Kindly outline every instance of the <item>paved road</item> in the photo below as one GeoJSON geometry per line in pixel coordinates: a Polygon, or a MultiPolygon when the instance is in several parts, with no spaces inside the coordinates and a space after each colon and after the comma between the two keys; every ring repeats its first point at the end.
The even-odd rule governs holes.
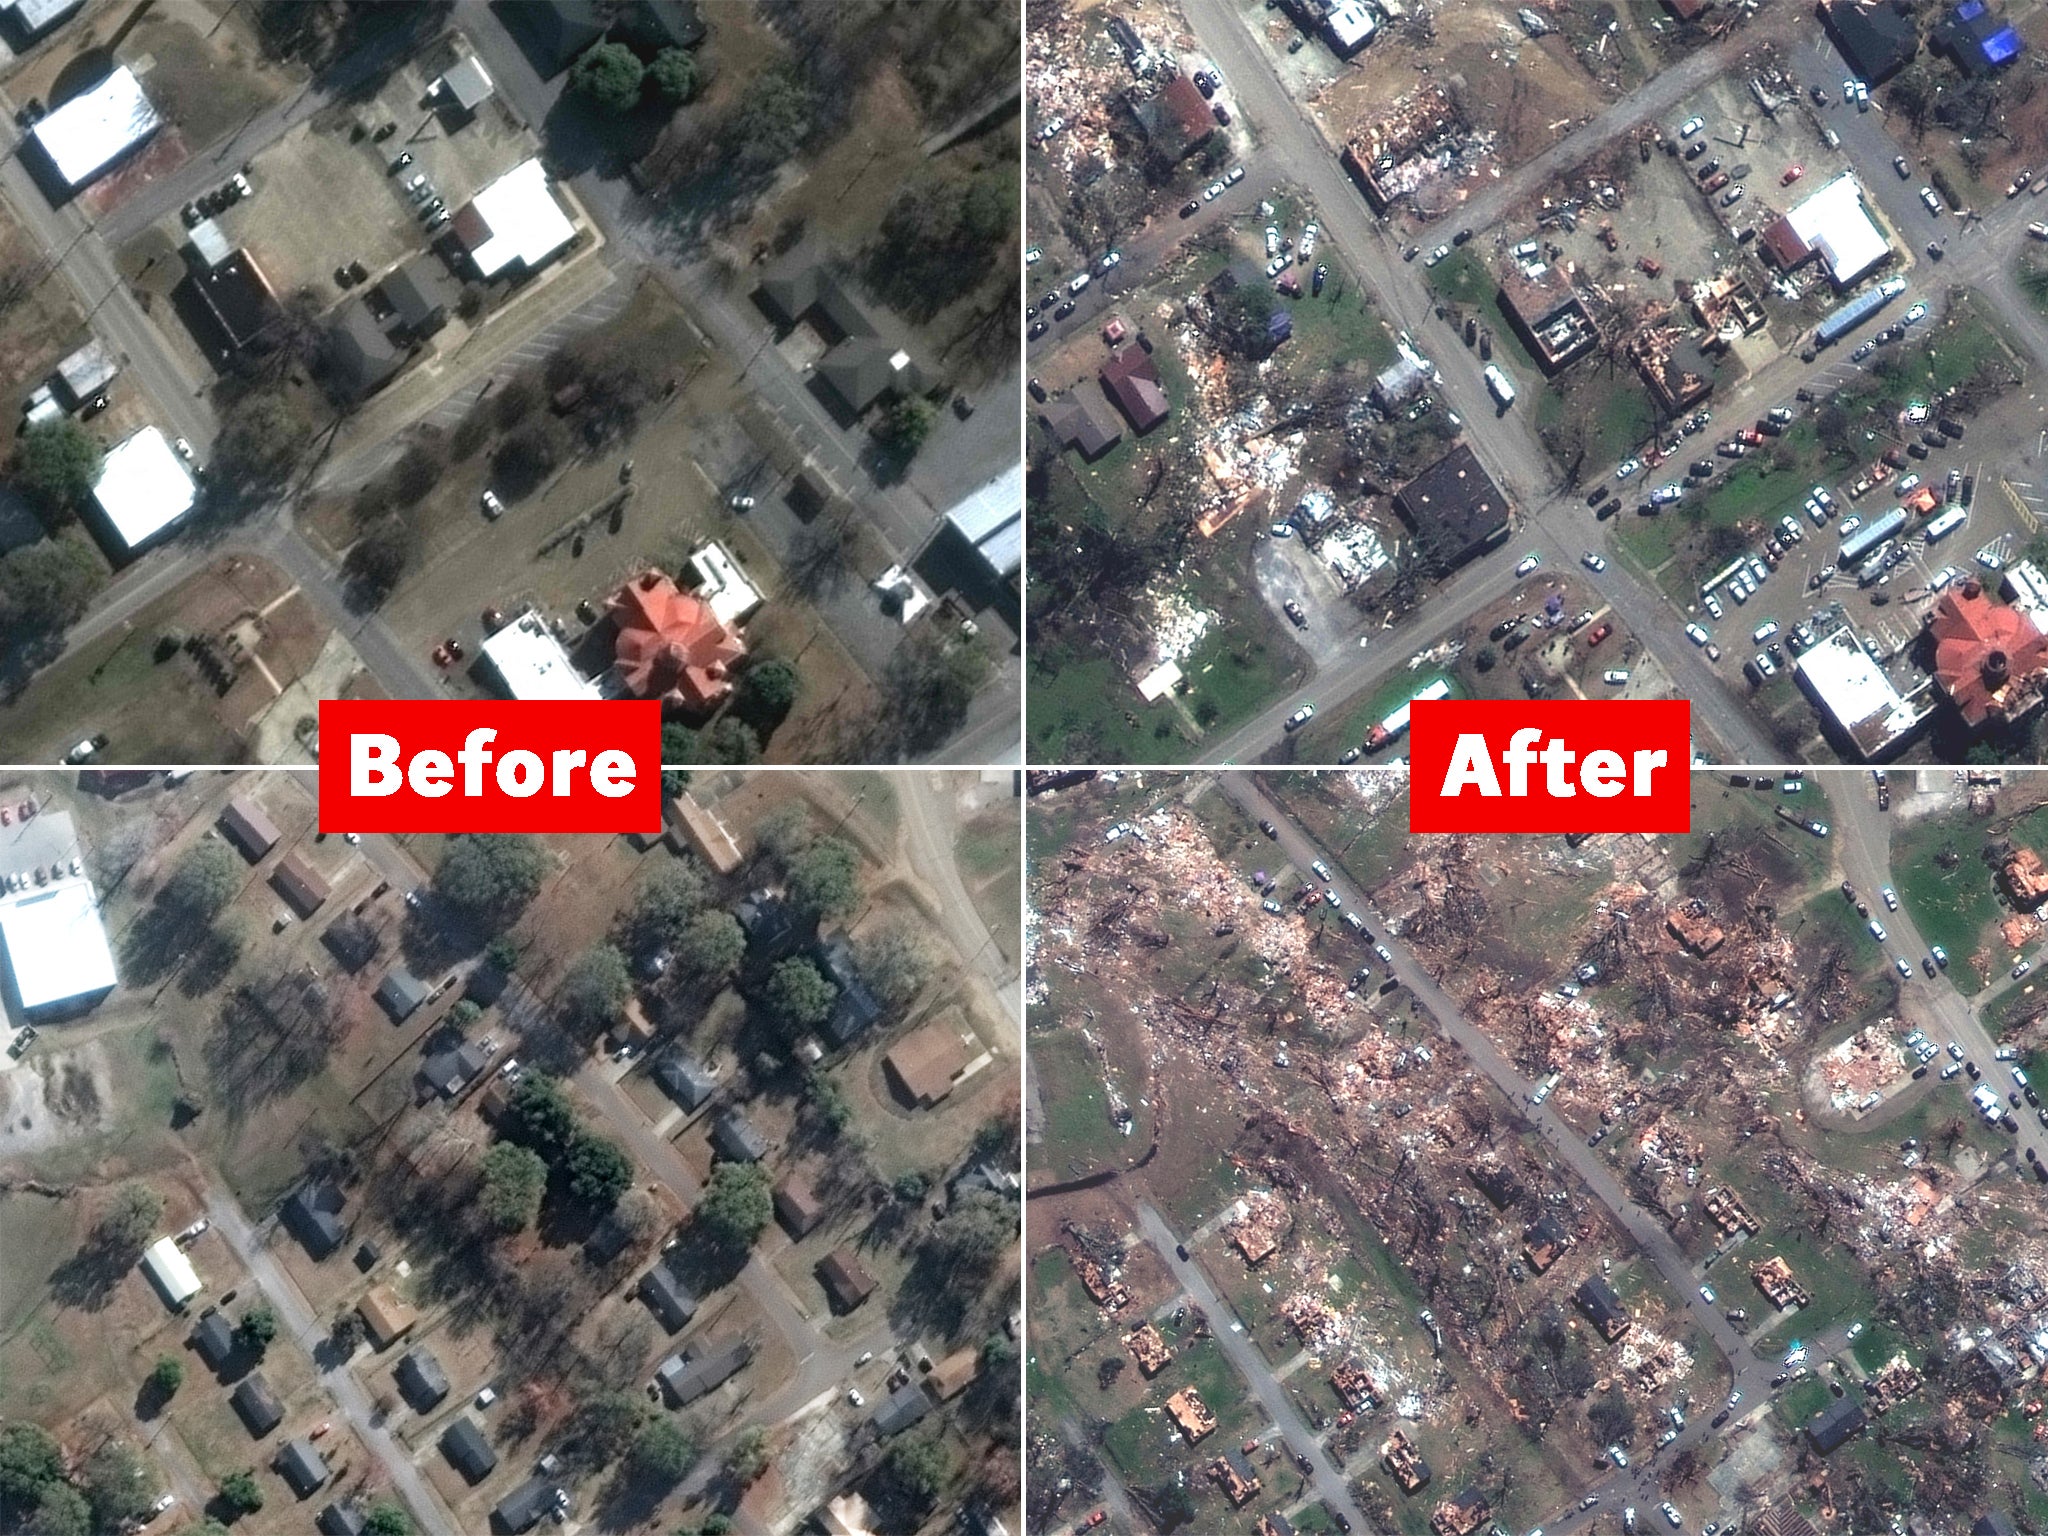
{"type": "Polygon", "coordinates": [[[1020,1050],[1018,1031],[1023,1009],[1022,974],[990,930],[969,895],[961,877],[955,846],[959,831],[954,788],[926,773],[901,774],[894,779],[903,820],[906,848],[913,870],[934,891],[941,925],[950,943],[968,968],[979,973],[994,996],[997,1014],[1009,1032],[1006,1043],[1013,1058],[1020,1050]]]}
{"type": "MultiPolygon", "coordinates": [[[[1220,1298],[1199,1266],[1178,1256],[1180,1239],[1151,1205],[1141,1201],[1135,1205],[1142,1230],[1181,1287],[1211,1320],[1216,1342],[1288,1442],[1297,1452],[1317,1440],[1286,1390],[1245,1333],[1231,1324],[1234,1314],[1227,1302],[1220,1298]]],[[[1318,1497],[1334,1511],[1341,1512],[1360,1533],[1376,1529],[1352,1497],[1342,1473],[1333,1468],[1326,1456],[1313,1458],[1313,1483],[1318,1497]]]]}
{"type": "MultiPolygon", "coordinates": [[[[396,1495],[403,1501],[418,1527],[430,1536],[455,1536],[461,1527],[427,1480],[383,1426],[365,1389],[344,1363],[317,1371],[321,1383],[361,1442],[380,1463],[396,1495]]],[[[329,1333],[231,1196],[209,1184],[205,1208],[215,1230],[230,1245],[254,1279],[287,1334],[315,1360],[329,1333]]]]}

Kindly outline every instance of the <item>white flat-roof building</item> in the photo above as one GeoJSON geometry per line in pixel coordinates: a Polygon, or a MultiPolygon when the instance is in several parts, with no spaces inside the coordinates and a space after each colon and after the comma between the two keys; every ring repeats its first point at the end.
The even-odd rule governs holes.
{"type": "Polygon", "coordinates": [[[468,57],[448,70],[436,83],[464,112],[474,112],[494,94],[495,87],[488,73],[476,58],[468,57]]]}
{"type": "Polygon", "coordinates": [[[148,139],[162,124],[134,72],[125,66],[115,69],[102,83],[46,115],[32,130],[32,136],[69,188],[82,188],[126,152],[148,139]]]}
{"type": "Polygon", "coordinates": [[[1002,474],[970,494],[946,513],[948,523],[976,552],[995,575],[1005,579],[1020,570],[1023,551],[1023,469],[1020,462],[1009,466],[1002,474]]]}
{"type": "Polygon", "coordinates": [[[715,619],[734,630],[760,608],[764,598],[723,543],[711,541],[689,555],[689,564],[695,578],[692,591],[711,609],[715,619]]]}
{"type": "Polygon", "coordinates": [[[145,427],[106,453],[93,497],[120,546],[119,554],[131,553],[184,516],[196,502],[197,490],[192,477],[159,428],[145,427]]]}
{"type": "Polygon", "coordinates": [[[1377,19],[1372,10],[1363,0],[1340,0],[1325,17],[1325,30],[1333,49],[1341,56],[1348,56],[1364,46],[1377,30],[1377,19]]]}
{"type": "Polygon", "coordinates": [[[483,654],[511,698],[525,700],[593,700],[601,697],[598,687],[578,675],[565,649],[537,613],[528,610],[484,640],[483,654]]]}
{"type": "Polygon", "coordinates": [[[142,1256],[142,1268],[172,1309],[180,1309],[204,1288],[190,1260],[172,1237],[165,1237],[152,1244],[142,1256]]]}
{"type": "Polygon", "coordinates": [[[1847,628],[1837,630],[1799,657],[1795,672],[1804,690],[1838,733],[1866,758],[1876,757],[1899,744],[1925,719],[1930,710],[1901,695],[1882,668],[1871,658],[1847,628]]]}
{"type": "Polygon", "coordinates": [[[111,991],[119,980],[96,895],[88,879],[69,877],[53,885],[33,889],[0,905],[0,948],[4,946],[11,1005],[28,1015],[88,1007],[111,991]]]}
{"type": "Polygon", "coordinates": [[[2021,560],[2006,570],[2001,585],[2002,594],[2012,606],[2026,612],[2043,630],[2048,630],[2048,575],[2030,561],[2021,560]]]}
{"type": "Polygon", "coordinates": [[[537,157],[522,163],[484,188],[454,216],[450,226],[468,252],[480,275],[488,279],[516,264],[536,269],[570,242],[576,231],[553,194],[542,162],[537,157]]]}
{"type": "Polygon", "coordinates": [[[1786,219],[1799,238],[1818,254],[1836,286],[1847,286],[1884,261],[1890,254],[1889,244],[1865,205],[1862,190],[1853,173],[1845,173],[1821,187],[1789,211],[1786,219]]]}

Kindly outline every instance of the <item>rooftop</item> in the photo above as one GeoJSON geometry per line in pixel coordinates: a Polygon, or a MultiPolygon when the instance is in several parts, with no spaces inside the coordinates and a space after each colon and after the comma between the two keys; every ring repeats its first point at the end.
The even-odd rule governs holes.
{"type": "Polygon", "coordinates": [[[1862,188],[1853,173],[1845,173],[1815,190],[1786,214],[1785,223],[1804,246],[1819,256],[1836,286],[1848,286],[1891,255],[1890,245],[1866,207],[1862,188]]]}
{"type": "Polygon", "coordinates": [[[1468,443],[1461,443],[1403,487],[1394,499],[1395,510],[1423,542],[1434,545],[1445,564],[1454,565],[1471,558],[1507,528],[1510,509],[1506,498],[1490,479],[1468,443]]]}
{"type": "Polygon", "coordinates": [[[483,654],[512,699],[592,700],[600,696],[596,687],[578,675],[564,647],[537,613],[527,610],[486,638],[481,645],[483,654]]]}
{"type": "Polygon", "coordinates": [[[194,480],[160,429],[149,425],[106,452],[92,497],[126,553],[132,553],[184,516],[197,501],[197,489],[194,480]]]}
{"type": "Polygon", "coordinates": [[[574,237],[574,228],[549,186],[545,168],[538,158],[527,160],[485,187],[456,215],[450,227],[460,239],[481,276],[488,279],[516,265],[535,270],[574,237]]]}
{"type": "Polygon", "coordinates": [[[0,904],[0,947],[4,947],[14,1003],[27,1013],[97,999],[118,984],[115,964],[93,887],[85,878],[67,878],[52,886],[38,887],[0,904]]]}
{"type": "Polygon", "coordinates": [[[149,138],[162,124],[133,70],[123,65],[113,70],[100,84],[50,112],[32,130],[33,137],[67,185],[75,189],[85,185],[120,156],[149,138]]]}

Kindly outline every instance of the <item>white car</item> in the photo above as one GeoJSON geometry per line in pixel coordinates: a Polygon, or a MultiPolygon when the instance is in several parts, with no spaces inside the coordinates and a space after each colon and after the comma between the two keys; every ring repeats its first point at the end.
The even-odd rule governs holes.
{"type": "Polygon", "coordinates": [[[174,440],[174,448],[180,458],[189,464],[195,462],[195,452],[189,441],[181,436],[174,440]]]}
{"type": "Polygon", "coordinates": [[[1285,729],[1291,732],[1298,729],[1314,716],[1317,707],[1312,703],[1307,703],[1288,716],[1284,724],[1285,729]]]}
{"type": "Polygon", "coordinates": [[[1953,1060],[1959,1063],[1963,1058],[1963,1050],[1958,1042],[1952,1040],[1947,1043],[1945,1048],[1953,1060]]]}
{"type": "Polygon", "coordinates": [[[1582,555],[1582,564],[1589,570],[1595,573],[1603,572],[1607,566],[1607,561],[1595,552],[1589,551],[1582,555]]]}
{"type": "Polygon", "coordinates": [[[1880,943],[1885,942],[1888,936],[1884,927],[1876,918],[1868,920],[1867,927],[1872,936],[1880,943]]]}
{"type": "Polygon", "coordinates": [[[1299,260],[1305,264],[1310,260],[1319,238],[1319,225],[1312,221],[1305,226],[1298,250],[1299,260]]]}
{"type": "Polygon", "coordinates": [[[1778,668],[1767,652],[1758,652],[1754,658],[1754,665],[1760,677],[1768,678],[1775,675],[1778,668]]]}
{"type": "Polygon", "coordinates": [[[849,1388],[846,1395],[848,1403],[855,1407],[863,1406],[865,1400],[861,1392],[856,1388],[849,1388]]]}
{"type": "Polygon", "coordinates": [[[1753,643],[1760,645],[1764,644],[1780,632],[1780,626],[1775,619],[1765,621],[1754,630],[1752,636],[1753,643]]]}
{"type": "Polygon", "coordinates": [[[1097,264],[1097,269],[1099,273],[1107,274],[1121,263],[1121,253],[1112,249],[1102,257],[1097,264]]]}
{"type": "Polygon", "coordinates": [[[1907,310],[1902,318],[1904,324],[1913,325],[1925,318],[1928,312],[1928,306],[1923,302],[1917,302],[1907,310]]]}
{"type": "Polygon", "coordinates": [[[1717,598],[1710,593],[1703,600],[1703,605],[1712,617],[1718,620],[1724,618],[1725,611],[1717,598]]]}
{"type": "Polygon", "coordinates": [[[1042,247],[1034,245],[1025,251],[1025,260],[1027,265],[1034,265],[1042,259],[1042,247]]]}
{"type": "Polygon", "coordinates": [[[1674,1506],[1668,1501],[1661,1504],[1661,1511],[1669,1524],[1675,1529],[1680,1527],[1682,1523],[1680,1515],[1674,1506]]]}
{"type": "Polygon", "coordinates": [[[1225,182],[1218,181],[1210,184],[1205,190],[1203,196],[1205,201],[1213,200],[1221,195],[1225,189],[1225,182]]]}
{"type": "Polygon", "coordinates": [[[1939,216],[1944,210],[1944,205],[1938,195],[1929,187],[1920,188],[1919,197],[1923,204],[1932,215],[1939,216]]]}
{"type": "Polygon", "coordinates": [[[1709,633],[1701,626],[1696,623],[1688,623],[1685,627],[1685,635],[1697,646],[1704,646],[1708,644],[1710,639],[1709,633]]]}
{"type": "Polygon", "coordinates": [[[1888,885],[1880,887],[1880,895],[1888,911],[1898,911],[1899,902],[1894,888],[1888,885]]]}
{"type": "Polygon", "coordinates": [[[491,489],[485,489],[481,495],[481,505],[485,516],[489,519],[494,520],[501,516],[505,509],[503,503],[491,489]]]}
{"type": "Polygon", "coordinates": [[[1277,276],[1289,266],[1289,258],[1283,253],[1271,258],[1264,272],[1269,278],[1277,276]]]}
{"type": "Polygon", "coordinates": [[[1863,525],[1860,515],[1850,515],[1844,519],[1837,530],[1844,537],[1854,532],[1863,525]]]}
{"type": "Polygon", "coordinates": [[[1228,185],[1234,185],[1243,180],[1246,174],[1246,168],[1241,164],[1232,167],[1223,180],[1228,185]]]}
{"type": "Polygon", "coordinates": [[[1429,253],[1425,260],[1425,266],[1433,267],[1449,256],[1451,248],[1448,244],[1441,244],[1429,253]]]}
{"type": "Polygon", "coordinates": [[[1603,674],[1603,681],[1608,685],[1618,687],[1625,686],[1629,680],[1630,675],[1629,671],[1621,669],[1610,669],[1603,674]]]}
{"type": "Polygon", "coordinates": [[[1050,139],[1055,136],[1067,126],[1063,117],[1056,116],[1042,125],[1037,134],[1038,139],[1042,142],[1050,139]]]}
{"type": "Polygon", "coordinates": [[[1712,1286],[1708,1284],[1702,1284],[1699,1288],[1699,1295],[1705,1303],[1712,1305],[1717,1302],[1717,1294],[1712,1286]]]}
{"type": "Polygon", "coordinates": [[[1090,273],[1084,272],[1074,277],[1067,285],[1069,295],[1077,295],[1089,286],[1092,279],[1090,273]]]}
{"type": "Polygon", "coordinates": [[[1617,480],[1625,480],[1640,470],[1642,466],[1638,459],[1631,457],[1626,459],[1617,465],[1614,473],[1617,480]]]}
{"type": "Polygon", "coordinates": [[[1526,576],[1538,568],[1541,562],[1540,554],[1531,551],[1515,568],[1515,574],[1518,578],[1526,576]]]}
{"type": "Polygon", "coordinates": [[[1664,505],[1677,502],[1682,497],[1682,487],[1676,483],[1668,483],[1655,489],[1649,498],[1654,505],[1664,505]]]}
{"type": "Polygon", "coordinates": [[[1695,115],[1686,120],[1680,127],[1680,138],[1689,139],[1702,131],[1705,125],[1703,116],[1695,115]]]}
{"type": "Polygon", "coordinates": [[[1845,1339],[1852,1342],[1862,1334],[1865,1324],[1861,1321],[1857,1321],[1849,1326],[1845,1334],[1845,1339]]]}

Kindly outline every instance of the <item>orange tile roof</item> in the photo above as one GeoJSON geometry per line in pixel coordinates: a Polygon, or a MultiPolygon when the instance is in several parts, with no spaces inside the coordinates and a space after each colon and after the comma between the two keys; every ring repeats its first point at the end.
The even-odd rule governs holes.
{"type": "Polygon", "coordinates": [[[2014,718],[2039,701],[2044,674],[2048,674],[2048,640],[2023,610],[1993,602],[1976,580],[1968,580],[1944,593],[1928,622],[1935,645],[1935,672],[1938,683],[1972,728],[1995,716],[2014,718]]]}
{"type": "Polygon", "coordinates": [[[649,570],[628,581],[606,603],[617,627],[614,662],[623,681],[638,696],[698,710],[716,705],[731,689],[733,668],[747,655],[744,640],[715,616],[710,606],[657,570],[649,570]]]}

